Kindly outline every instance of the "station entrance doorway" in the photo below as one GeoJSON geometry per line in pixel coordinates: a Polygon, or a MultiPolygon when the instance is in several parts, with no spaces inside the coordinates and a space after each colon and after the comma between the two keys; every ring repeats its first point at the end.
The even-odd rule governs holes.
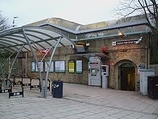
{"type": "Polygon", "coordinates": [[[120,90],[135,91],[135,81],[136,83],[135,78],[135,67],[131,64],[133,63],[123,63],[123,64],[119,66],[119,73],[120,79],[118,80],[120,80],[119,84],[120,90]]]}

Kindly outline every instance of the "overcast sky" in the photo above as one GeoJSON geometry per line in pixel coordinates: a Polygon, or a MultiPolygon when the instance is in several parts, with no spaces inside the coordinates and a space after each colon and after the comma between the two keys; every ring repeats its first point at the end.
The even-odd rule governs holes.
{"type": "Polygon", "coordinates": [[[116,5],[118,4],[118,0],[0,0],[0,9],[1,13],[3,16],[8,18],[10,24],[12,24],[13,18],[15,17],[19,17],[15,19],[15,23],[17,26],[21,26],[44,19],[49,18],[56,17],[64,19],[75,22],[81,24],[87,24],[94,23],[102,21],[106,21],[116,19],[116,5]]]}

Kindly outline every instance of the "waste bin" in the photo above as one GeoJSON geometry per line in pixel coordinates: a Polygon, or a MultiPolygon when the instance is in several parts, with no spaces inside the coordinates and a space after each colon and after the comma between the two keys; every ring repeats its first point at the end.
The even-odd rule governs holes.
{"type": "Polygon", "coordinates": [[[2,80],[0,80],[0,91],[2,88],[2,80]]]}
{"type": "Polygon", "coordinates": [[[53,81],[52,84],[52,94],[54,98],[62,98],[63,96],[63,81],[58,81],[60,80],[56,81],[53,81]]]}
{"type": "Polygon", "coordinates": [[[148,76],[148,97],[152,99],[158,99],[158,76],[148,76]]]}

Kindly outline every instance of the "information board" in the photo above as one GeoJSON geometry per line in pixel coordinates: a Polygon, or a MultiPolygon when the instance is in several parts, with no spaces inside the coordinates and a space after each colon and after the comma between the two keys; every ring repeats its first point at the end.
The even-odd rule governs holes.
{"type": "Polygon", "coordinates": [[[55,72],[65,72],[65,61],[61,60],[63,61],[55,61],[55,72]]]}
{"type": "Polygon", "coordinates": [[[68,63],[68,69],[69,73],[74,73],[75,71],[75,64],[74,60],[69,60],[68,63]]]}
{"type": "Polygon", "coordinates": [[[82,73],[83,71],[83,65],[82,67],[83,63],[82,65],[82,60],[76,60],[76,73],[82,73]]]}
{"type": "Polygon", "coordinates": [[[45,71],[46,73],[50,65],[50,69],[49,72],[54,72],[54,62],[52,60],[51,64],[49,61],[46,61],[45,64],[45,71]]]}

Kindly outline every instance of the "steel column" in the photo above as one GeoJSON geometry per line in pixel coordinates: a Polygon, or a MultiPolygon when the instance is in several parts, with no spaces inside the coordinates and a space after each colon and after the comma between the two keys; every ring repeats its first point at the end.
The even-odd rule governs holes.
{"type": "MultiPolygon", "coordinates": [[[[49,63],[48,69],[46,73],[45,86],[44,94],[46,95],[44,95],[46,99],[47,95],[47,91],[48,77],[49,73],[51,64],[51,62],[55,53],[56,49],[58,46],[58,45],[60,42],[62,38],[62,37],[57,40],[59,41],[56,41],[56,43],[50,58],[49,63]]],[[[52,47],[53,47],[53,46],[52,45],[52,47]]]]}
{"type": "Polygon", "coordinates": [[[27,36],[25,33],[25,29],[23,27],[23,35],[29,46],[34,57],[38,70],[40,80],[41,84],[41,85],[42,92],[41,90],[42,95],[41,93],[42,97],[44,97],[43,90],[43,81],[40,68],[37,57],[34,50],[33,49],[32,44],[31,46],[31,41],[27,36]]]}
{"type": "Polygon", "coordinates": [[[8,73],[8,79],[10,79],[11,72],[13,68],[15,62],[19,54],[24,46],[23,44],[20,48],[13,61],[8,73]]]}

